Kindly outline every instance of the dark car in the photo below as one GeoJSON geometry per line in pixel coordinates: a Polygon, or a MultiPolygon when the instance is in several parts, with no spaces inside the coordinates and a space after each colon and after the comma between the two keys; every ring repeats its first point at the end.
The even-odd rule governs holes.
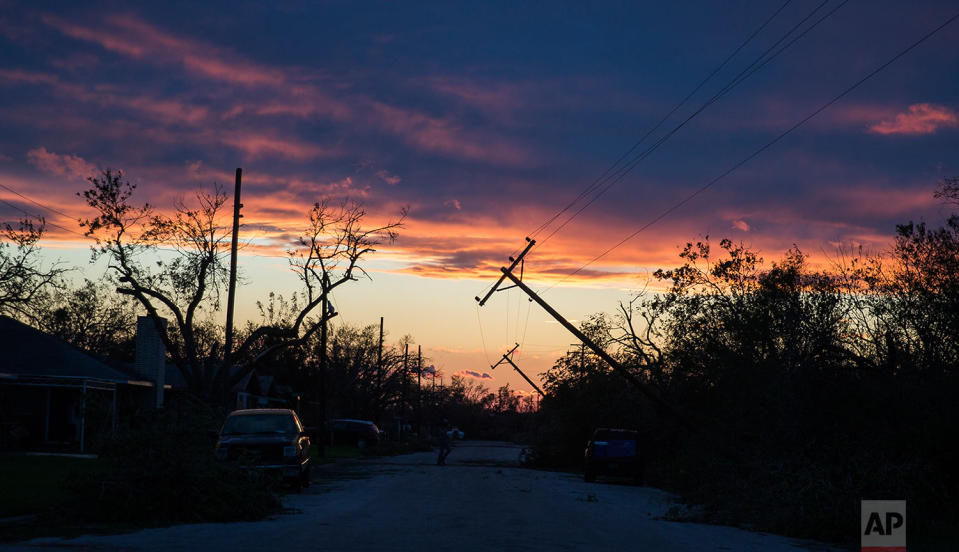
{"type": "Polygon", "coordinates": [[[644,457],[641,449],[639,433],[632,430],[601,428],[595,430],[592,437],[587,443],[585,454],[584,479],[587,482],[595,481],[597,474],[614,475],[623,475],[631,477],[636,484],[642,484],[644,473],[644,457]]]}
{"type": "Polygon", "coordinates": [[[372,421],[355,419],[333,419],[327,421],[326,426],[328,438],[328,444],[345,444],[357,446],[361,448],[377,444],[383,436],[383,432],[372,421]]]}
{"type": "Polygon", "coordinates": [[[228,417],[219,435],[215,453],[218,459],[237,461],[247,467],[276,471],[298,488],[308,486],[310,479],[310,440],[305,429],[294,411],[287,409],[250,409],[233,411],[228,417]]]}

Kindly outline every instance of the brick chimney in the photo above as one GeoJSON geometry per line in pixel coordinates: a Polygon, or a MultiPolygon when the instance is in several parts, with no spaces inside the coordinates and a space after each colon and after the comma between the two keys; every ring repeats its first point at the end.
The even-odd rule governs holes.
{"type": "MultiPolygon", "coordinates": [[[[137,326],[135,350],[135,370],[138,375],[154,383],[156,395],[156,408],[162,408],[164,401],[164,394],[166,355],[165,347],[152,319],[147,316],[140,316],[137,320],[137,326]]],[[[167,320],[161,318],[164,331],[167,326],[167,320]]]]}

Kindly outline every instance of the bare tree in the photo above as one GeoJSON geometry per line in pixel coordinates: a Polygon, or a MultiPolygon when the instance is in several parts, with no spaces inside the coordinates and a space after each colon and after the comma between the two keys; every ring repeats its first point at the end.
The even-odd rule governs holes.
{"type": "Polygon", "coordinates": [[[935,192],[934,197],[941,200],[946,203],[950,203],[955,205],[959,205],[959,178],[944,178],[935,192]]]}
{"type": "Polygon", "coordinates": [[[211,399],[219,399],[251,370],[256,361],[280,349],[303,344],[335,312],[317,312],[324,299],[333,289],[366,273],[358,264],[382,240],[394,240],[400,221],[369,229],[360,226],[366,211],[351,203],[332,209],[325,203],[316,203],[310,211],[308,228],[290,253],[290,264],[304,285],[299,309],[294,316],[268,321],[251,331],[232,357],[239,360],[240,370],[223,370],[225,353],[219,345],[205,338],[210,321],[198,318],[201,310],[211,313],[218,311],[220,295],[229,276],[225,260],[229,249],[229,225],[220,223],[227,197],[218,186],[212,193],[196,193],[196,208],[179,201],[172,216],[160,215],[148,204],[137,206],[130,202],[136,186],[124,180],[122,172],[106,170],[98,177],[89,178],[91,188],[79,194],[98,214],[94,219],[80,221],[94,239],[93,257],[106,256],[110,259],[109,270],[118,284],[117,292],[133,297],[154,321],[171,357],[194,392],[211,399]],[[173,323],[167,330],[160,319],[165,316],[172,317],[173,323]]]}
{"type": "Polygon", "coordinates": [[[67,269],[57,264],[44,268],[40,259],[40,251],[38,243],[42,236],[45,228],[45,222],[42,218],[37,222],[27,219],[21,220],[17,227],[5,223],[0,231],[0,315],[5,315],[32,319],[38,302],[47,288],[57,282],[67,269]]]}

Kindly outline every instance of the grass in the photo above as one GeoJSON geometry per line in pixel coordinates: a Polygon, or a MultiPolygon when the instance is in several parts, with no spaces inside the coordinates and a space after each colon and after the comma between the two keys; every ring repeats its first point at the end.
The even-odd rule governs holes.
{"type": "Polygon", "coordinates": [[[324,457],[318,456],[318,448],[315,444],[311,446],[310,455],[314,462],[321,463],[328,463],[333,462],[337,459],[352,458],[359,458],[365,456],[364,452],[356,446],[344,445],[325,446],[324,451],[324,457]]]}
{"type": "Polygon", "coordinates": [[[0,518],[41,513],[49,508],[63,503],[70,498],[70,494],[64,487],[64,483],[73,476],[87,474],[103,469],[104,462],[98,459],[50,456],[19,455],[0,455],[0,472],[3,476],[0,480],[0,518]]]}

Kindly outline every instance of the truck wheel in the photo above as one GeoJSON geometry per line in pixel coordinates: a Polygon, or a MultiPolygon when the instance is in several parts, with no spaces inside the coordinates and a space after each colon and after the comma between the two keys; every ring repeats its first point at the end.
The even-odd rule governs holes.
{"type": "Polygon", "coordinates": [[[300,486],[302,488],[309,488],[311,481],[311,467],[309,466],[301,473],[300,486]]]}

